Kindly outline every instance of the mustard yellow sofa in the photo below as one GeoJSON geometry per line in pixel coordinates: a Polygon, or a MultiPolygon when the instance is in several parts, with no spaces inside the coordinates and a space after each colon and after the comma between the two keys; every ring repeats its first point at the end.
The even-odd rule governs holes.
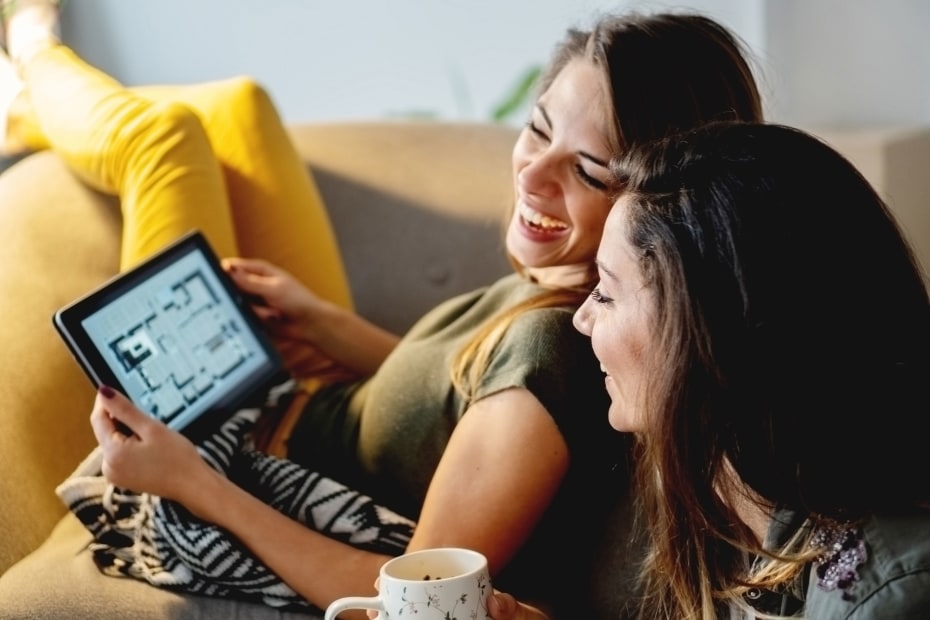
{"type": "MultiPolygon", "coordinates": [[[[139,582],[100,576],[87,552],[81,553],[90,537],[54,494],[54,489],[95,445],[88,421],[94,390],[57,337],[50,319],[55,309],[117,273],[121,220],[117,201],[87,188],[49,151],[28,156],[0,175],[0,348],[0,555],[0,619],[47,619],[292,618],[265,607],[169,593],[139,582]]],[[[440,300],[488,282],[509,270],[503,252],[502,223],[511,201],[510,153],[517,131],[503,126],[422,121],[301,124],[290,127],[294,142],[317,179],[341,243],[359,311],[379,323],[399,331],[440,300]]]]}
{"type": "MultiPolygon", "coordinates": [[[[299,617],[258,606],[169,593],[138,582],[100,576],[84,548],[90,538],[54,495],[54,487],[67,476],[94,445],[87,419],[93,397],[92,387],[61,344],[50,322],[54,310],[116,273],[121,219],[116,199],[95,193],[71,175],[56,156],[46,152],[29,156],[0,175],[0,351],[0,608],[0,620],[51,619],[287,619],[299,617]]],[[[377,322],[400,332],[437,301],[488,282],[509,269],[503,255],[502,222],[512,198],[509,156],[517,131],[506,126],[422,121],[300,124],[291,127],[292,138],[320,185],[344,253],[359,311],[377,322]]],[[[814,130],[852,159],[893,206],[926,267],[930,263],[930,128],[851,129],[814,130]]]]}

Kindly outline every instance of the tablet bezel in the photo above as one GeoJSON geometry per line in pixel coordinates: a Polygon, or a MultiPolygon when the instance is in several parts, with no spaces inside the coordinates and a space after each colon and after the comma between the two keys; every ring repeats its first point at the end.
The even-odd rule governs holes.
{"type": "Polygon", "coordinates": [[[237,382],[232,390],[209,405],[194,418],[186,421],[171,420],[166,424],[192,438],[198,438],[216,429],[221,421],[240,408],[260,405],[270,387],[287,379],[287,374],[281,357],[247,299],[222,268],[220,261],[201,232],[191,231],[132,269],[117,275],[85,295],[60,309],[53,316],[53,324],[79,365],[95,387],[107,385],[129,396],[129,392],[98,349],[83,324],[88,317],[132,290],[160,271],[195,252],[201,253],[216,280],[238,314],[237,319],[250,330],[252,336],[266,359],[245,380],[237,382]]]}

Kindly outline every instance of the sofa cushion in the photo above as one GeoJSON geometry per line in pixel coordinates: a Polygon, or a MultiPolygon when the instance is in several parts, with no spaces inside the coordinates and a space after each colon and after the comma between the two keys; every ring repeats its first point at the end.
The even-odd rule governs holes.
{"type": "Polygon", "coordinates": [[[51,315],[59,307],[108,278],[118,266],[120,219],[116,202],[94,192],[71,175],[59,159],[50,153],[38,153],[21,161],[0,175],[0,265],[0,293],[4,320],[0,322],[0,342],[3,346],[2,380],[0,384],[0,412],[3,422],[0,437],[0,494],[4,504],[0,512],[0,529],[6,540],[0,547],[0,571],[39,544],[66,510],[53,491],[95,444],[88,420],[94,394],[91,384],[72,358],[52,326],[51,315]]]}
{"type": "Polygon", "coordinates": [[[279,611],[267,606],[219,598],[210,598],[170,592],[133,579],[101,576],[87,547],[92,537],[76,518],[69,514],[60,521],[49,538],[33,553],[10,569],[0,580],[0,620],[108,620],[173,620],[283,620],[312,619],[319,616],[279,611]]]}

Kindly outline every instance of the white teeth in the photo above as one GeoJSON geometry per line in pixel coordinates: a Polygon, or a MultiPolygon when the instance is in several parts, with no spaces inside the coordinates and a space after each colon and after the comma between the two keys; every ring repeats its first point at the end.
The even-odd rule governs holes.
{"type": "Polygon", "coordinates": [[[540,228],[551,230],[563,230],[569,227],[566,223],[558,219],[547,216],[521,203],[519,209],[520,216],[526,221],[540,228]]]}

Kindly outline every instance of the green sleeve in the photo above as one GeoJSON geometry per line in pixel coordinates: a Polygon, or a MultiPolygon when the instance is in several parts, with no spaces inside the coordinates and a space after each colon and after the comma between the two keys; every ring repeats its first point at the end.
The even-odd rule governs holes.
{"type": "Polygon", "coordinates": [[[573,312],[565,308],[546,308],[523,313],[509,328],[498,345],[483,380],[476,393],[479,398],[513,387],[527,388],[548,411],[567,438],[593,426],[600,427],[606,424],[608,399],[599,365],[592,351],[589,338],[579,333],[572,324],[573,312]],[[600,420],[579,421],[579,411],[600,420]]]}

